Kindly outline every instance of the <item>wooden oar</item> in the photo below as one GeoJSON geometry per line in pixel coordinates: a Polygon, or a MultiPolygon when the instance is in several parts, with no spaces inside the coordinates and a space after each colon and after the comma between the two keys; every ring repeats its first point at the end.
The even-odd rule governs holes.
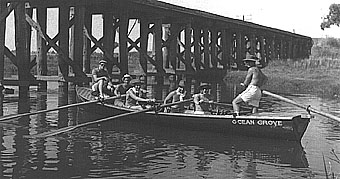
{"type": "MultiPolygon", "coordinates": [[[[52,136],[70,131],[75,129],[78,128],[90,125],[107,121],[112,120],[119,118],[128,116],[133,115],[140,114],[138,113],[143,113],[154,110],[157,108],[155,107],[151,107],[151,108],[135,111],[128,113],[121,114],[114,116],[101,119],[94,121],[84,123],[73,126],[70,126],[58,129],[58,130],[51,131],[38,134],[29,136],[26,137],[31,138],[47,137],[52,136]]],[[[162,108],[180,104],[192,101],[194,99],[190,98],[192,99],[189,99],[172,103],[162,105],[157,107],[158,108],[162,108]]]]}
{"type": "Polygon", "coordinates": [[[313,108],[309,106],[305,106],[294,101],[289,99],[276,94],[272,93],[268,91],[263,90],[262,92],[267,95],[281,100],[294,105],[301,108],[305,109],[320,115],[337,121],[340,122],[340,118],[331,114],[320,111],[313,108]]]}
{"type": "Polygon", "coordinates": [[[67,108],[79,106],[84,105],[95,103],[103,101],[111,100],[115,99],[126,96],[124,95],[120,95],[122,96],[116,96],[105,98],[101,100],[97,100],[89,101],[78,103],[62,106],[56,108],[43,110],[38,111],[34,112],[18,114],[14,115],[5,116],[0,118],[0,122],[3,121],[12,119],[26,116],[38,114],[43,113],[59,110],[67,108]]]}

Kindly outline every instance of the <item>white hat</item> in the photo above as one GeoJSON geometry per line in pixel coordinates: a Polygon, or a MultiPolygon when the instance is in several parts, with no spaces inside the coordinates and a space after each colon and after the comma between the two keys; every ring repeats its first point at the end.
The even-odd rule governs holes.
{"type": "Polygon", "coordinates": [[[122,81],[124,81],[125,78],[129,78],[131,81],[132,77],[128,74],[126,74],[122,77],[122,81]]]}

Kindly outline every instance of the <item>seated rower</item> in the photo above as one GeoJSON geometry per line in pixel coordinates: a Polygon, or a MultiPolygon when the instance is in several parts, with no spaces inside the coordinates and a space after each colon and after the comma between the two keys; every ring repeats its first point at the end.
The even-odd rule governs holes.
{"type": "MultiPolygon", "coordinates": [[[[127,90],[133,86],[130,83],[132,78],[129,74],[125,74],[122,78],[122,81],[123,83],[117,85],[117,86],[114,91],[114,93],[116,96],[120,96],[124,94],[126,94],[127,90]]],[[[125,102],[125,98],[119,98],[114,101],[114,104],[118,106],[124,106],[125,102]]]]}
{"type": "Polygon", "coordinates": [[[129,108],[143,110],[141,109],[145,109],[141,106],[141,103],[146,102],[146,103],[151,102],[155,102],[155,99],[148,99],[142,98],[143,93],[141,89],[141,83],[139,79],[134,79],[130,81],[133,87],[131,87],[126,93],[126,97],[125,106],[129,108]]]}
{"type": "Polygon", "coordinates": [[[213,102],[212,97],[210,94],[210,90],[211,88],[210,84],[206,83],[202,83],[199,88],[200,89],[200,93],[196,94],[193,95],[193,99],[195,107],[194,115],[195,114],[211,114],[210,110],[209,112],[210,103],[212,103],[213,102]]]}
{"type": "Polygon", "coordinates": [[[98,67],[93,69],[92,72],[92,94],[97,97],[99,92],[99,98],[103,99],[104,97],[104,93],[112,93],[113,91],[113,87],[108,71],[106,67],[107,62],[105,60],[101,60],[99,61],[99,65],[98,67]]]}
{"type": "MultiPolygon", "coordinates": [[[[184,101],[183,100],[186,94],[186,91],[184,91],[185,84],[183,80],[181,80],[178,85],[178,88],[172,91],[168,94],[164,100],[164,104],[168,104],[166,103],[171,100],[171,104],[172,103],[180,101],[184,101]]],[[[173,105],[173,106],[166,108],[165,107],[165,112],[183,112],[184,108],[184,106],[182,105],[173,105]]]]}

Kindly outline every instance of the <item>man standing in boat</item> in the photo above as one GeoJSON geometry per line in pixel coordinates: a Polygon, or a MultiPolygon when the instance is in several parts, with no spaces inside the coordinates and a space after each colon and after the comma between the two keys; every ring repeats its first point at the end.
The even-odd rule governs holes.
{"type": "MultiPolygon", "coordinates": [[[[180,101],[183,101],[186,94],[186,91],[184,91],[185,84],[183,80],[181,80],[178,85],[178,87],[177,89],[172,91],[168,94],[164,100],[164,104],[168,104],[166,103],[171,100],[171,104],[172,103],[180,101]]],[[[182,105],[173,105],[173,106],[166,108],[165,109],[166,112],[183,112],[184,106],[182,105]]]]}
{"type": "MultiPolygon", "coordinates": [[[[122,78],[122,83],[117,86],[114,91],[114,95],[119,96],[124,95],[122,94],[126,94],[126,92],[133,86],[130,83],[130,82],[132,78],[129,74],[125,74],[122,78]]],[[[121,99],[116,99],[114,102],[115,105],[120,106],[124,106],[125,102],[125,98],[123,99],[119,98],[121,99]]]]}
{"type": "Polygon", "coordinates": [[[107,62],[105,60],[101,60],[99,61],[99,65],[98,67],[93,69],[92,72],[92,94],[97,97],[99,92],[99,98],[102,99],[104,98],[104,93],[107,92],[112,93],[113,91],[113,87],[108,71],[106,67],[107,62]]]}
{"type": "Polygon", "coordinates": [[[126,99],[125,106],[129,108],[142,110],[144,106],[141,106],[141,103],[155,102],[155,99],[148,99],[142,98],[143,94],[143,92],[141,88],[141,83],[139,79],[135,79],[131,80],[132,87],[126,92],[126,99]]]}
{"type": "Polygon", "coordinates": [[[195,94],[193,95],[193,99],[195,107],[195,111],[194,114],[211,114],[210,110],[209,112],[210,103],[212,103],[213,102],[212,97],[210,94],[210,90],[211,88],[210,84],[206,83],[201,83],[200,88],[199,86],[200,92],[201,93],[195,94]]]}
{"type": "Polygon", "coordinates": [[[266,75],[263,74],[260,68],[258,68],[259,63],[259,59],[255,56],[254,55],[250,55],[249,57],[243,60],[245,66],[249,68],[248,69],[244,82],[240,85],[245,87],[247,88],[232,101],[234,112],[238,117],[240,110],[239,104],[243,102],[253,107],[252,112],[252,113],[256,113],[258,109],[260,100],[262,96],[261,87],[266,83],[268,79],[266,75]]]}

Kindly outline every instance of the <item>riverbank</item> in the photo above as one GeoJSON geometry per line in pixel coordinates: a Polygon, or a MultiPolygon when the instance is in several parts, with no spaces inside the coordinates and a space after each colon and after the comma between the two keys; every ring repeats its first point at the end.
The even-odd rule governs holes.
{"type": "MultiPolygon", "coordinates": [[[[340,69],[337,60],[315,59],[307,59],[294,62],[288,60],[280,61],[274,61],[270,62],[268,66],[261,70],[268,76],[268,83],[262,89],[279,93],[294,94],[310,94],[318,96],[323,98],[336,99],[340,99],[340,69]]],[[[246,75],[247,71],[232,71],[227,73],[224,79],[229,83],[234,84],[238,84],[243,81],[246,75]]]]}

